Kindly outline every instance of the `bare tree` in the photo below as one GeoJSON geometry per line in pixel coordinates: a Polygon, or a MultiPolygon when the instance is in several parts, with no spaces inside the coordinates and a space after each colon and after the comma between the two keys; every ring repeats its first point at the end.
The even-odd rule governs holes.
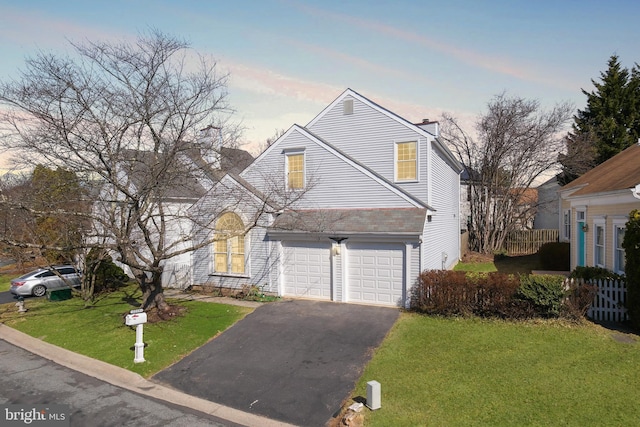
{"type": "MultiPolygon", "coordinates": [[[[5,108],[0,121],[3,127],[2,147],[16,151],[22,167],[32,167],[36,164],[59,165],[75,172],[91,190],[88,196],[93,207],[88,213],[64,212],[69,215],[86,215],[88,224],[81,247],[75,249],[85,253],[93,247],[117,254],[117,260],[131,269],[143,293],[143,308],[167,310],[161,281],[164,264],[171,259],[210,244],[216,233],[207,232],[224,209],[222,201],[218,210],[211,208],[203,215],[195,216],[190,206],[215,185],[220,197],[230,201],[233,188],[217,185],[224,174],[219,170],[222,145],[233,145],[228,136],[239,129],[231,124],[231,110],[227,102],[227,75],[219,73],[215,63],[193,54],[185,42],[152,30],[134,42],[73,44],[74,57],[65,57],[42,53],[28,59],[20,79],[0,85],[0,101],[5,108]],[[220,132],[213,138],[201,138],[201,130],[212,127],[220,132]],[[204,235],[210,238],[195,238],[204,235]]],[[[270,208],[264,203],[259,207],[257,215],[270,208]]]]}
{"type": "Polygon", "coordinates": [[[565,185],[588,171],[597,165],[597,147],[595,142],[596,138],[594,134],[589,132],[576,133],[572,132],[567,135],[565,142],[566,144],[566,153],[560,153],[558,159],[563,168],[557,179],[561,185],[565,185]]]}
{"type": "Polygon", "coordinates": [[[508,96],[504,93],[493,98],[488,104],[488,111],[479,118],[476,125],[477,137],[473,137],[460,126],[455,118],[450,115],[444,114],[441,135],[468,171],[471,213],[469,224],[471,250],[487,253],[500,250],[508,233],[516,228],[535,211],[536,203],[529,193],[529,188],[536,179],[556,165],[558,154],[564,146],[564,138],[559,134],[571,116],[572,106],[566,103],[558,104],[548,111],[543,110],[538,101],[508,96]]]}
{"type": "Polygon", "coordinates": [[[275,129],[273,135],[267,138],[264,142],[259,145],[258,150],[260,153],[262,152],[275,143],[280,137],[286,133],[285,129],[279,128],[281,129],[275,129]]]}

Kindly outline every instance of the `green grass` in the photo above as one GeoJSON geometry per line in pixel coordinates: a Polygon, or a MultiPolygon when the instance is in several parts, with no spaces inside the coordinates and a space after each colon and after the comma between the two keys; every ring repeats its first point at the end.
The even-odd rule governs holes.
{"type": "Polygon", "coordinates": [[[382,406],[378,411],[366,412],[365,426],[536,426],[637,425],[640,415],[640,372],[640,343],[621,343],[614,340],[610,331],[592,324],[580,325],[544,322],[524,322],[520,323],[492,320],[428,317],[405,312],[366,368],[352,397],[366,396],[366,382],[372,380],[380,381],[382,406]]]}
{"type": "MultiPolygon", "coordinates": [[[[10,282],[13,277],[14,276],[10,276],[0,275],[0,292],[10,291],[10,286],[11,286],[10,282]]],[[[17,275],[14,277],[18,277],[17,275]]]]}
{"type": "Polygon", "coordinates": [[[144,352],[145,362],[133,364],[134,357],[135,327],[124,326],[124,315],[134,308],[129,302],[133,299],[139,301],[141,294],[135,287],[123,289],[128,293],[117,291],[100,300],[95,306],[86,308],[82,299],[77,297],[64,301],[52,302],[45,299],[26,299],[27,314],[18,315],[14,303],[0,305],[0,320],[7,325],[35,337],[75,352],[119,366],[148,377],[177,361],[221,332],[249,313],[251,309],[235,306],[195,301],[170,301],[186,308],[186,315],[167,321],[144,325],[144,341],[146,345],[144,352]]]}
{"type": "Polygon", "coordinates": [[[530,274],[532,270],[540,270],[538,255],[534,253],[533,255],[517,256],[507,256],[499,258],[493,261],[471,262],[459,262],[454,268],[455,271],[477,272],[499,272],[509,274],[530,274]]]}
{"type": "Polygon", "coordinates": [[[473,262],[469,263],[465,262],[460,262],[454,267],[454,271],[475,272],[494,272],[498,271],[494,263],[495,262],[473,262]]]}

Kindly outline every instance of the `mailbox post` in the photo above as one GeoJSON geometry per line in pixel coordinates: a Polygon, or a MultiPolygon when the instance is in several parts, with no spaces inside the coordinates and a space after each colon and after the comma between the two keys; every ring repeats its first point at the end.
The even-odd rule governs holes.
{"type": "Polygon", "coordinates": [[[131,309],[130,314],[126,315],[125,320],[125,324],[128,326],[136,325],[136,341],[134,347],[134,363],[140,363],[145,361],[144,356],[143,326],[143,324],[147,322],[147,314],[141,309],[137,309],[132,311],[131,309]]]}

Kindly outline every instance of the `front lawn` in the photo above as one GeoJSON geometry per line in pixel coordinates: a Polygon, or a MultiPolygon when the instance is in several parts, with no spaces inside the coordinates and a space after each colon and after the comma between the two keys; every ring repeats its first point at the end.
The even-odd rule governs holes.
{"type": "Polygon", "coordinates": [[[381,385],[381,409],[372,412],[365,408],[365,426],[458,426],[481,425],[485,426],[636,425],[640,419],[640,372],[640,343],[638,336],[614,332],[593,324],[577,325],[558,322],[510,322],[495,320],[429,317],[405,312],[374,356],[357,385],[353,397],[366,397],[366,382],[376,379],[381,385]],[[614,334],[625,339],[615,341],[614,334]]]}
{"type": "Polygon", "coordinates": [[[124,315],[136,306],[130,303],[140,300],[141,293],[135,286],[131,286],[110,294],[93,306],[85,308],[83,300],[77,297],[69,300],[53,302],[45,299],[25,299],[28,312],[24,314],[18,314],[14,303],[0,305],[0,321],[9,326],[35,337],[69,350],[125,368],[147,377],[174,363],[224,330],[249,313],[251,309],[228,305],[194,301],[171,301],[172,304],[178,304],[186,309],[186,315],[162,322],[145,324],[143,328],[145,347],[144,351],[145,363],[133,364],[134,353],[133,348],[136,337],[135,327],[124,326],[124,315]]]}
{"type": "Polygon", "coordinates": [[[494,260],[491,256],[481,256],[476,254],[475,256],[468,256],[454,267],[454,271],[481,272],[499,272],[507,274],[529,274],[534,270],[541,270],[538,254],[518,256],[507,256],[499,257],[494,260]]]}

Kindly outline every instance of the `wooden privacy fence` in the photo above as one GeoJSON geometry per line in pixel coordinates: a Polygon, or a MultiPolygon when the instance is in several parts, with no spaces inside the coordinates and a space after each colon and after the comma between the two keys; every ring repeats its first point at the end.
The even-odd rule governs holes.
{"type": "MultiPolygon", "coordinates": [[[[615,322],[623,322],[628,320],[628,315],[625,307],[626,295],[626,284],[624,280],[616,279],[591,280],[587,283],[597,286],[598,290],[593,302],[587,313],[590,318],[596,321],[615,322]]],[[[571,279],[567,278],[565,282],[567,286],[586,283],[583,279],[571,279]]]]}
{"type": "Polygon", "coordinates": [[[543,244],[558,241],[559,233],[558,229],[536,229],[532,230],[517,230],[510,232],[505,240],[504,249],[509,255],[529,255],[537,252],[543,244]]]}

